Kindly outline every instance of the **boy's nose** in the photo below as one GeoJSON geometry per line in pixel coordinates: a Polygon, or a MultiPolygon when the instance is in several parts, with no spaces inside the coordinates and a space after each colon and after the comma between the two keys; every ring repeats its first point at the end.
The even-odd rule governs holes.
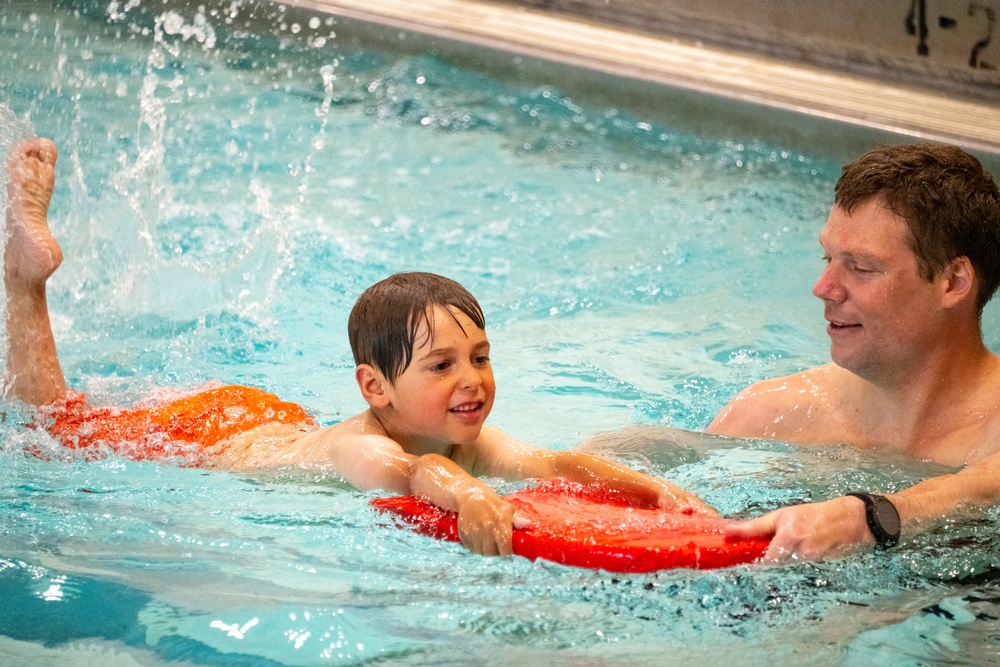
{"type": "Polygon", "coordinates": [[[487,379],[487,375],[492,375],[490,370],[479,368],[472,364],[467,364],[463,367],[460,385],[463,389],[477,389],[486,383],[487,379]]]}
{"type": "Polygon", "coordinates": [[[462,364],[462,371],[460,375],[460,384],[463,388],[467,387],[471,388],[479,386],[483,381],[479,368],[478,369],[470,363],[462,364]]]}

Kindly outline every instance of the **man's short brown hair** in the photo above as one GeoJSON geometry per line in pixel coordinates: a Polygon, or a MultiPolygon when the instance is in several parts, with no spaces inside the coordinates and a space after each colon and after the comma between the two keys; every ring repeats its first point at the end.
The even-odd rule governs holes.
{"type": "Polygon", "coordinates": [[[977,307],[980,313],[1000,285],[1000,193],[992,177],[975,157],[956,147],[929,143],[880,146],[845,166],[835,189],[835,204],[849,214],[856,206],[875,199],[906,221],[911,231],[911,248],[919,260],[922,276],[930,280],[957,257],[968,256],[978,280],[977,307]]]}

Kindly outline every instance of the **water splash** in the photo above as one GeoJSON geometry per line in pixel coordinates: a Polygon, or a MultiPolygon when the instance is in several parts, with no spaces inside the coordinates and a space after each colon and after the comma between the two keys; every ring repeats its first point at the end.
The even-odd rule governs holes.
{"type": "MultiPolygon", "coordinates": [[[[168,9],[152,17],[151,41],[138,94],[138,128],[134,147],[118,149],[115,168],[107,176],[113,189],[124,201],[128,208],[109,231],[107,221],[91,221],[89,238],[81,240],[88,247],[106,238],[115,249],[110,267],[86,267],[75,291],[80,291],[88,276],[104,276],[95,283],[111,283],[109,302],[118,313],[167,313],[182,320],[194,320],[222,304],[247,316],[264,310],[289,258],[280,219],[296,212],[269,205],[258,182],[250,184],[260,224],[243,237],[243,244],[224,262],[202,260],[182,250],[185,240],[171,241],[178,222],[195,217],[219,217],[231,213],[204,209],[191,202],[170,171],[177,160],[168,154],[177,131],[173,126],[186,120],[173,112],[200,89],[199,71],[177,66],[178,60],[190,56],[190,45],[213,57],[219,41],[214,25],[202,6],[186,16],[178,9],[168,9]]],[[[112,2],[107,9],[108,19],[141,30],[141,2],[112,2]]],[[[197,162],[198,157],[184,156],[184,161],[197,162]]],[[[208,155],[205,160],[232,157],[208,155]]],[[[244,3],[232,3],[232,12],[244,3]]]]}
{"type": "MultiPolygon", "coordinates": [[[[35,137],[35,133],[30,122],[17,116],[7,105],[0,103],[0,224],[0,257],[2,257],[8,240],[6,221],[8,198],[7,192],[9,157],[10,151],[18,142],[35,137]]],[[[7,327],[5,321],[0,327],[0,347],[3,351],[4,359],[4,367],[6,367],[7,341],[7,327]]],[[[0,281],[0,305],[6,313],[6,293],[4,284],[0,281]]]]}
{"type": "Polygon", "coordinates": [[[334,84],[337,78],[336,69],[340,62],[334,58],[332,63],[323,65],[319,72],[322,80],[324,95],[322,103],[316,113],[320,120],[320,126],[310,143],[310,151],[305,158],[301,176],[301,182],[298,188],[298,206],[304,206],[307,195],[310,175],[314,170],[312,163],[314,156],[326,147],[326,132],[329,121],[330,111],[334,96],[334,84]]]}
{"type": "MultiPolygon", "coordinates": [[[[36,136],[30,122],[17,116],[11,108],[0,102],[0,211],[6,215],[7,205],[7,184],[9,155],[11,148],[19,142],[36,136]]],[[[4,224],[0,233],[1,247],[5,246],[7,237],[6,224],[4,224]]]]}
{"type": "MultiPolygon", "coordinates": [[[[28,120],[21,118],[8,106],[0,101],[0,183],[6,184],[8,159],[10,149],[19,141],[35,137],[35,131],[28,120]]],[[[0,200],[6,206],[6,186],[0,192],[0,200]]]]}

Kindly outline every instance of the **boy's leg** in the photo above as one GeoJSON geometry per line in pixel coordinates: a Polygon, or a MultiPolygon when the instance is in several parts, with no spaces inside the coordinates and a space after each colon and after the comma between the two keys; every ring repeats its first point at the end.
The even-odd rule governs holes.
{"type": "Polygon", "coordinates": [[[67,387],[58,358],[47,307],[46,281],[62,262],[62,251],[48,228],[47,212],[54,186],[54,167],[57,156],[56,146],[48,139],[32,139],[17,144],[11,150],[9,159],[7,229],[9,237],[4,256],[4,278],[7,295],[7,321],[8,343],[6,394],[33,405],[45,405],[66,396],[67,387]]]}

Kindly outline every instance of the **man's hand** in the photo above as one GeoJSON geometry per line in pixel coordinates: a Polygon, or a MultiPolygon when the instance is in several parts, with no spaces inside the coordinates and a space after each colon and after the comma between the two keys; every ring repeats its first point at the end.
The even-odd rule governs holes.
{"type": "Polygon", "coordinates": [[[777,563],[793,560],[823,561],[844,557],[863,548],[869,548],[876,543],[866,523],[864,504],[859,498],[844,496],[823,502],[798,505],[781,508],[756,519],[732,525],[725,531],[728,539],[770,538],[771,542],[763,558],[762,562],[777,563]]]}
{"type": "Polygon", "coordinates": [[[458,526],[460,542],[471,552],[487,556],[496,555],[506,556],[512,554],[512,528],[515,518],[515,509],[511,504],[503,500],[492,490],[484,487],[471,489],[463,495],[458,513],[458,526]]]}

